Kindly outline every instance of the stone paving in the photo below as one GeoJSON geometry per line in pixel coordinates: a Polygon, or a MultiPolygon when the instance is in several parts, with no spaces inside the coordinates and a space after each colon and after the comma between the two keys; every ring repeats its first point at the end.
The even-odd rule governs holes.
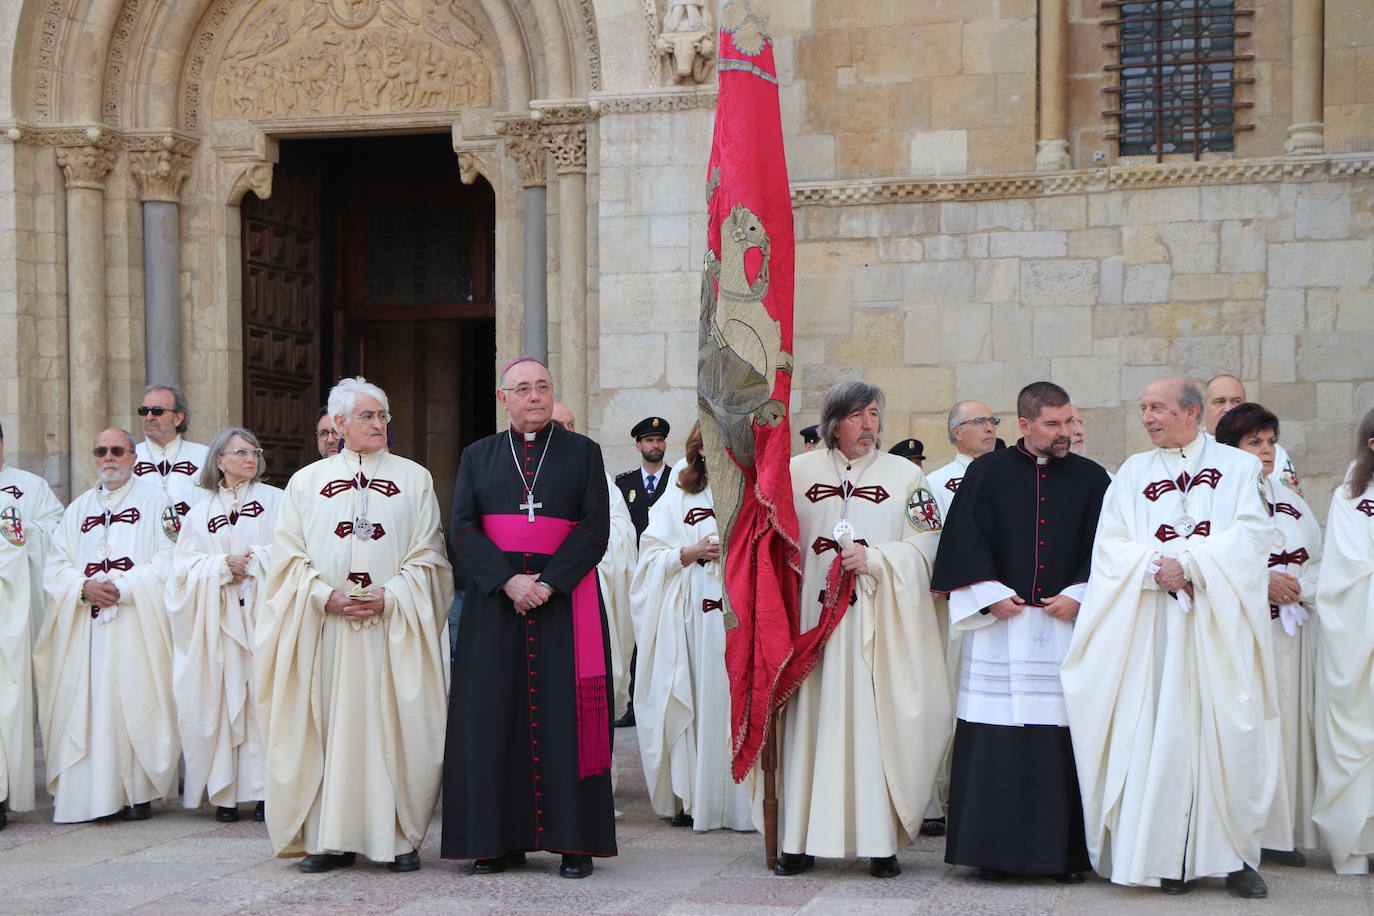
{"type": "Polygon", "coordinates": [[[1075,888],[1037,879],[991,886],[977,881],[971,870],[944,865],[942,839],[922,838],[898,856],[904,873],[894,880],[869,878],[866,861],[822,862],[806,877],[776,878],[764,872],[761,840],[757,835],[672,828],[650,811],[632,729],[619,729],[615,738],[622,767],[619,789],[619,858],[598,861],[595,874],[577,882],[557,877],[557,856],[534,854],[525,868],[493,876],[470,876],[468,864],[438,860],[439,824],[437,817],[421,851],[424,867],[419,873],[396,874],[370,862],[324,875],[302,875],[293,861],[272,858],[264,826],[248,820],[233,824],[216,824],[208,808],[188,813],[173,803],[155,804],[151,821],[52,825],[51,807],[11,817],[10,827],[0,833],[0,913],[245,913],[330,914],[372,912],[415,914],[768,914],[1113,914],[1245,913],[1294,914],[1374,914],[1374,885],[1369,877],[1335,877],[1324,854],[1312,854],[1309,869],[1265,867],[1271,895],[1267,901],[1242,901],[1227,894],[1219,881],[1209,881],[1186,897],[1168,898],[1154,890],[1117,888],[1095,877],[1075,888]]]}

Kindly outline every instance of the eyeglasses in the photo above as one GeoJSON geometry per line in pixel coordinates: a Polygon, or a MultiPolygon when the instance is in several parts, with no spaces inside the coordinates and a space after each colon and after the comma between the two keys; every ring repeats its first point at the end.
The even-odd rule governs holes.
{"type": "Polygon", "coordinates": [[[160,417],[165,413],[172,412],[176,412],[175,410],[159,406],[141,406],[137,408],[137,415],[144,418],[150,414],[156,417],[160,417]]]}
{"type": "Polygon", "coordinates": [[[221,452],[222,457],[231,455],[244,460],[250,456],[260,460],[264,452],[263,448],[246,449],[240,448],[231,451],[221,452]]]}
{"type": "Polygon", "coordinates": [[[384,424],[389,424],[393,416],[387,411],[372,411],[368,410],[356,415],[352,415],[352,418],[360,420],[366,423],[370,423],[377,419],[384,424]]]}
{"type": "Polygon", "coordinates": [[[317,440],[323,441],[329,439],[338,438],[337,433],[330,429],[316,431],[317,440]]]}
{"type": "Polygon", "coordinates": [[[517,397],[523,399],[528,398],[532,392],[537,392],[542,396],[546,396],[550,394],[552,390],[552,386],[546,382],[541,382],[534,385],[526,384],[522,384],[513,388],[502,388],[501,390],[513,393],[517,397]]]}
{"type": "Polygon", "coordinates": [[[123,446],[115,446],[109,447],[101,446],[97,446],[92,449],[92,453],[94,457],[99,458],[105,457],[107,453],[116,458],[122,458],[130,451],[123,446]]]}
{"type": "Polygon", "coordinates": [[[956,427],[967,425],[990,425],[994,428],[1000,425],[1000,418],[994,417],[975,417],[967,419],[956,424],[956,427]]]}

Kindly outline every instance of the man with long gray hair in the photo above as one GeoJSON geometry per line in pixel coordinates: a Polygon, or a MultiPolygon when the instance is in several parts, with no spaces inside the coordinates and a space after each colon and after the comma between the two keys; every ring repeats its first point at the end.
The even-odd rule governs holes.
{"type": "Polygon", "coordinates": [[[916,835],[950,731],[951,715],[942,636],[928,585],[941,529],[940,512],[919,466],[879,449],[884,395],[877,387],[853,380],[833,387],[825,399],[819,433],[823,447],[792,458],[791,473],[804,564],[798,626],[810,643],[798,651],[814,656],[798,668],[809,672],[780,714],[780,855],[774,873],[794,876],[812,867],[815,857],[868,856],[872,876],[886,878],[901,873],[895,854],[916,835]]]}

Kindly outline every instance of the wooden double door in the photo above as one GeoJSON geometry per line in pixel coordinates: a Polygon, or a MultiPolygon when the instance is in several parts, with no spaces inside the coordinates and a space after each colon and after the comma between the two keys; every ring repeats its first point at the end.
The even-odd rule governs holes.
{"type": "Polygon", "coordinates": [[[279,484],[318,455],[313,429],[330,387],[341,377],[361,374],[387,391],[391,403],[393,451],[428,466],[446,508],[461,447],[495,429],[494,196],[485,181],[462,186],[447,134],[398,137],[284,141],[270,199],[250,195],[242,202],[242,256],[244,425],[257,434],[267,452],[271,480],[279,484]]]}

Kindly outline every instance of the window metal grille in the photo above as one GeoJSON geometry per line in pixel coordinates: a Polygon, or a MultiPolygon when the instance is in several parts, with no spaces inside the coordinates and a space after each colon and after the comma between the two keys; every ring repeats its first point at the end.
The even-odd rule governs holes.
{"type": "Polygon", "coordinates": [[[1172,153],[1191,153],[1195,159],[1207,151],[1234,151],[1236,132],[1254,129],[1254,125],[1242,122],[1238,113],[1254,106],[1252,101],[1237,101],[1237,86],[1255,82],[1253,77],[1237,75],[1237,66],[1253,59],[1253,54],[1236,52],[1236,40],[1250,37],[1251,32],[1238,30],[1238,23],[1255,12],[1235,8],[1235,0],[1103,0],[1104,26],[1115,27],[1118,40],[1105,43],[1117,60],[1104,69],[1117,75],[1118,85],[1106,89],[1115,105],[1102,113],[1117,120],[1117,130],[1105,136],[1118,141],[1119,155],[1154,155],[1157,161],[1172,153]]]}

